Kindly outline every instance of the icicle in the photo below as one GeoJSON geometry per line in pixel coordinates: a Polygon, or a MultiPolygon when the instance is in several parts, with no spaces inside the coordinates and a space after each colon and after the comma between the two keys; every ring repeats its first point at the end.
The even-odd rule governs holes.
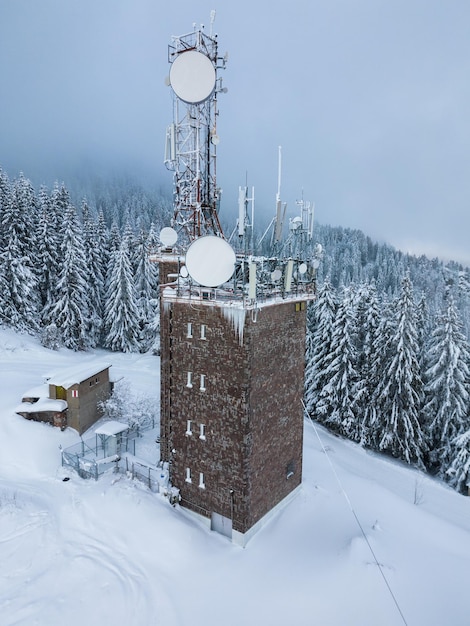
{"type": "Polygon", "coordinates": [[[235,332],[239,339],[239,344],[243,346],[243,337],[245,321],[245,316],[246,312],[244,308],[238,308],[240,307],[233,308],[223,307],[222,310],[225,318],[230,321],[235,332]]]}

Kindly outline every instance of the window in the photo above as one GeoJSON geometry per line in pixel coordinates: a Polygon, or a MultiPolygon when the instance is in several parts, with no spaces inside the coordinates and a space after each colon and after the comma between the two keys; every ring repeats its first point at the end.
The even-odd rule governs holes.
{"type": "Polygon", "coordinates": [[[186,436],[187,435],[192,435],[191,424],[191,420],[187,420],[186,436]]]}
{"type": "Polygon", "coordinates": [[[192,338],[193,337],[192,330],[192,324],[193,323],[189,322],[187,324],[187,333],[186,337],[188,338],[192,338]]]}
{"type": "Polygon", "coordinates": [[[199,437],[201,440],[205,440],[206,439],[205,432],[205,424],[200,424],[200,433],[199,437]]]}
{"type": "Polygon", "coordinates": [[[205,380],[206,376],[203,374],[201,374],[200,377],[200,389],[201,391],[205,391],[206,389],[205,384],[205,380]]]}
{"type": "Polygon", "coordinates": [[[290,478],[294,475],[295,471],[295,461],[293,460],[287,464],[286,473],[286,478],[288,479],[290,478]]]}
{"type": "Polygon", "coordinates": [[[205,324],[201,324],[200,331],[200,339],[205,340],[206,338],[206,326],[205,324]]]}
{"type": "Polygon", "coordinates": [[[204,489],[205,489],[204,476],[204,475],[201,471],[199,474],[199,488],[204,489]]]}
{"type": "Polygon", "coordinates": [[[191,472],[190,468],[186,468],[186,474],[185,481],[189,483],[193,482],[192,481],[191,476],[191,472]]]}
{"type": "Polygon", "coordinates": [[[78,398],[78,391],[77,389],[73,389],[71,392],[71,396],[74,398],[78,398]]]}
{"type": "Polygon", "coordinates": [[[186,386],[190,388],[193,386],[192,383],[192,372],[187,371],[187,381],[186,386]]]}

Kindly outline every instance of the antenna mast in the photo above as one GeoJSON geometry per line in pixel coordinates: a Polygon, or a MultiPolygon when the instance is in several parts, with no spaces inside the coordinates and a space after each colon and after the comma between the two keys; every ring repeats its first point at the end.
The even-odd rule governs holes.
{"type": "Polygon", "coordinates": [[[176,231],[184,233],[190,242],[206,233],[224,237],[218,216],[221,192],[216,183],[216,149],[219,139],[216,131],[217,109],[217,94],[227,92],[217,74],[219,69],[225,69],[226,57],[219,57],[217,35],[211,34],[216,12],[212,11],[210,18],[210,35],[205,34],[203,24],[188,34],[172,38],[173,42],[168,46],[168,60],[171,65],[167,83],[172,87],[173,101],[173,123],[167,128],[165,158],[166,168],[174,172],[174,212],[172,224],[176,231]]]}

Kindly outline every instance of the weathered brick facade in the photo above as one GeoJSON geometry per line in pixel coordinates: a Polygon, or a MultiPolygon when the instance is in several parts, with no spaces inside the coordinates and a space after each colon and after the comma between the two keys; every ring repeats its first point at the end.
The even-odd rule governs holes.
{"type": "Polygon", "coordinates": [[[230,519],[234,530],[245,533],[300,484],[302,475],[303,397],[306,302],[294,298],[262,305],[256,310],[241,303],[226,305],[222,302],[201,299],[197,301],[165,295],[163,290],[161,315],[161,451],[163,460],[170,461],[170,476],[172,484],[180,489],[183,505],[207,517],[215,513],[230,519]]]}

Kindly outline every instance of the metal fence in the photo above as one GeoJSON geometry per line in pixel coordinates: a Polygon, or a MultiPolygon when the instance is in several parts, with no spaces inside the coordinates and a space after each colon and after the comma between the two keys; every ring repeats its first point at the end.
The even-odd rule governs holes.
{"type": "Polygon", "coordinates": [[[148,418],[130,427],[125,433],[121,433],[116,437],[105,437],[101,435],[96,435],[92,438],[80,442],[62,450],[62,466],[66,466],[75,470],[81,478],[98,480],[99,476],[112,468],[116,472],[125,473],[131,477],[144,483],[153,491],[158,491],[160,486],[167,483],[167,477],[162,469],[135,458],[136,441],[140,436],[141,432],[155,427],[155,418],[148,418]]]}
{"type": "Polygon", "coordinates": [[[127,473],[132,479],[136,479],[145,484],[153,491],[159,491],[159,487],[162,481],[163,476],[161,473],[161,469],[143,463],[126,455],[118,464],[118,471],[127,473]]]}
{"type": "Polygon", "coordinates": [[[96,436],[93,439],[83,440],[74,445],[62,450],[62,466],[72,467],[82,478],[94,478],[96,481],[100,475],[114,466],[118,472],[117,467],[122,454],[128,452],[135,455],[135,439],[131,439],[127,437],[120,437],[118,442],[96,436]]]}

